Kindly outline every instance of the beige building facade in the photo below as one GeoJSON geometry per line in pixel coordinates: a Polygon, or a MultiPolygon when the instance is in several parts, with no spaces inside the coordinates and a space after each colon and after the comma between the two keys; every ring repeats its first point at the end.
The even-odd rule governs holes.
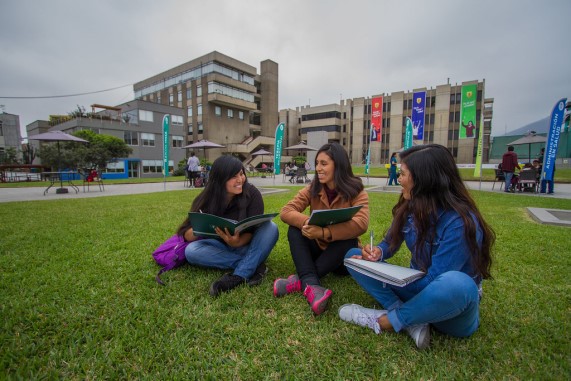
{"type": "MultiPolygon", "coordinates": [[[[413,94],[419,91],[426,91],[424,137],[423,141],[415,140],[413,144],[423,144],[436,143],[448,147],[458,164],[475,164],[481,118],[484,117],[483,145],[482,156],[485,163],[489,154],[491,126],[493,110],[493,98],[485,98],[485,81],[470,81],[455,85],[447,84],[439,85],[434,88],[420,88],[409,91],[399,91],[388,94],[381,93],[370,96],[343,100],[338,104],[315,106],[304,106],[293,109],[280,110],[279,120],[287,125],[287,129],[285,146],[305,141],[309,145],[324,143],[323,133],[325,132],[327,142],[338,142],[345,147],[353,164],[364,163],[369,146],[369,140],[371,120],[371,104],[374,97],[383,96],[383,104],[381,142],[371,142],[371,165],[380,165],[388,163],[391,153],[401,150],[404,144],[405,124],[406,117],[411,117],[412,112],[413,94]],[[462,85],[477,84],[477,126],[475,138],[460,138],[460,127],[461,91],[462,85]]],[[[312,162],[314,157],[308,152],[308,161],[312,162]]]]}

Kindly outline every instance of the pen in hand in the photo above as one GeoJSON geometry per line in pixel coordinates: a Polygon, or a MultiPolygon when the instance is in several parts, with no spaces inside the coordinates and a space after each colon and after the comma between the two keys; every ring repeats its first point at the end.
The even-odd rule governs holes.
{"type": "Polygon", "coordinates": [[[373,246],[374,234],[372,230],[370,232],[370,251],[372,255],[373,253],[373,246]]]}

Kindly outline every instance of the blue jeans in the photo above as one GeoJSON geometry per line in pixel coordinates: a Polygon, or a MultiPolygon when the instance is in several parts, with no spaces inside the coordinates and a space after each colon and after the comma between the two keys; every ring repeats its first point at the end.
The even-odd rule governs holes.
{"type": "Polygon", "coordinates": [[[249,244],[236,248],[231,247],[225,244],[222,240],[214,239],[203,239],[191,242],[185,249],[185,256],[188,262],[192,265],[203,267],[222,269],[234,269],[233,274],[240,276],[246,279],[250,279],[258,266],[266,260],[278,239],[279,234],[277,226],[273,221],[267,221],[259,226],[255,231],[249,244]]]}
{"type": "Polygon", "coordinates": [[[388,185],[393,185],[393,181],[394,183],[394,185],[399,185],[398,181],[398,177],[395,169],[394,171],[392,170],[389,171],[389,181],[388,185]]]}
{"type": "MultiPolygon", "coordinates": [[[[396,332],[413,325],[429,323],[438,330],[449,335],[459,337],[468,337],[476,331],[479,325],[479,300],[478,287],[470,276],[464,273],[456,271],[449,271],[440,275],[421,291],[415,294],[405,287],[399,287],[385,284],[348,268],[350,274],[364,290],[368,293],[388,311],[387,317],[396,332]]],[[[360,249],[352,249],[347,253],[346,258],[356,255],[360,255],[360,249]]]]}
{"type": "Polygon", "coordinates": [[[512,178],[514,174],[514,172],[504,172],[505,180],[505,186],[504,190],[505,192],[509,192],[511,185],[512,178]]]}

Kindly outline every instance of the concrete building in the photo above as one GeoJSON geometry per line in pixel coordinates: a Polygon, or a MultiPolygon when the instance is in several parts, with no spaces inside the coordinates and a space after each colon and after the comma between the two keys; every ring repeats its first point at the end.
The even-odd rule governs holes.
{"type": "MultiPolygon", "coordinates": [[[[163,133],[163,117],[167,114],[171,115],[171,121],[169,135],[169,164],[170,172],[178,168],[178,163],[186,158],[186,151],[182,148],[185,144],[184,110],[176,107],[138,100],[133,100],[117,106],[92,105],[92,113],[88,113],[58,118],[53,118],[52,122],[44,121],[37,121],[28,125],[27,130],[28,136],[56,130],[60,130],[69,134],[81,130],[89,129],[96,133],[114,136],[124,140],[133,150],[129,158],[121,158],[114,163],[109,163],[107,168],[103,170],[103,178],[125,178],[138,177],[145,178],[162,177],[163,133]]],[[[32,140],[28,143],[39,149],[41,142],[32,140]]]]}
{"type": "MultiPolygon", "coordinates": [[[[402,149],[404,144],[405,122],[406,117],[411,117],[413,105],[413,93],[426,90],[424,137],[423,141],[414,141],[415,144],[437,143],[448,147],[459,164],[474,164],[478,142],[477,138],[460,139],[461,85],[477,84],[476,125],[475,138],[479,133],[482,110],[484,117],[483,162],[487,161],[490,143],[491,124],[493,108],[493,98],[484,99],[485,81],[471,81],[456,85],[446,84],[429,89],[421,88],[410,91],[400,91],[389,94],[382,93],[377,96],[383,96],[381,142],[371,142],[371,165],[383,165],[389,162],[391,153],[402,149]]],[[[303,141],[314,148],[328,142],[338,142],[345,147],[353,164],[364,163],[368,149],[371,121],[372,99],[378,95],[343,100],[338,104],[315,106],[304,106],[293,109],[280,110],[279,120],[287,125],[286,141],[285,145],[293,145],[303,141]]],[[[315,153],[307,152],[307,158],[310,163],[314,162],[315,153]]]]}
{"type": "Polygon", "coordinates": [[[223,153],[231,153],[246,161],[256,165],[262,159],[250,157],[251,153],[260,148],[273,152],[275,129],[278,123],[278,64],[270,60],[260,62],[260,73],[252,66],[218,52],[214,51],[134,84],[135,99],[181,108],[185,112],[186,145],[205,139],[225,146],[225,148],[207,150],[205,154],[208,161],[212,161],[223,153]]]}
{"type": "Polygon", "coordinates": [[[9,114],[1,111],[0,116],[0,156],[3,156],[5,153],[7,148],[14,148],[20,157],[21,154],[21,147],[22,141],[20,129],[20,123],[18,115],[9,114]]]}

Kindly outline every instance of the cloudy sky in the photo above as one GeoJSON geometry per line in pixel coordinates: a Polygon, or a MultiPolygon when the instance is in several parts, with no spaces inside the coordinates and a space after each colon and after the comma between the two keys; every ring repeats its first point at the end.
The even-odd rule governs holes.
{"type": "Polygon", "coordinates": [[[132,84],[215,50],[259,68],[260,61],[271,59],[279,64],[279,109],[339,103],[339,100],[445,84],[449,80],[453,84],[476,79],[486,81],[486,97],[494,98],[493,135],[500,135],[548,116],[556,101],[564,97],[571,98],[571,0],[369,0],[338,1],[334,0],[96,0],[0,0],[0,102],[5,112],[19,115],[23,132],[26,125],[38,119],[47,120],[50,114],[66,114],[83,105],[88,111],[92,103],[116,105],[133,99],[132,84]],[[13,98],[51,96],[38,100],[13,98]],[[94,94],[68,97],[53,97],[84,93],[94,94]]]}

